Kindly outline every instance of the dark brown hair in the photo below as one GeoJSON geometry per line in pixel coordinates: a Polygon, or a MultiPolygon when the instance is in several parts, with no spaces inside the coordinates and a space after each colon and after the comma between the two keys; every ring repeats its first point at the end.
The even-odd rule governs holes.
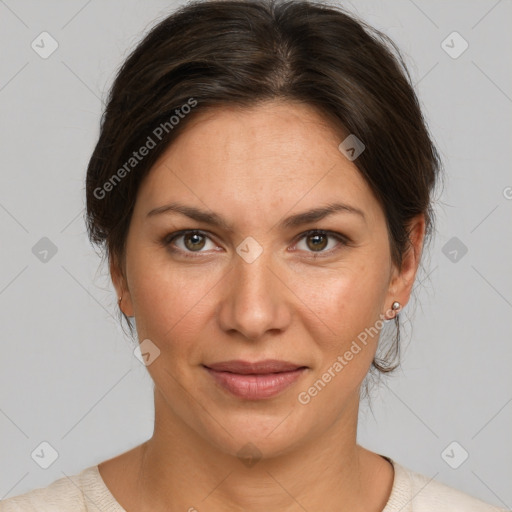
{"type": "MultiPolygon", "coordinates": [[[[408,222],[422,212],[426,220],[426,241],[430,238],[433,222],[432,195],[441,166],[440,159],[428,132],[408,71],[398,48],[388,37],[336,6],[318,2],[298,0],[226,0],[194,1],[183,6],[152,28],[121,66],[113,83],[101,121],[100,136],[88,165],[86,181],[87,209],[86,220],[90,241],[105,249],[104,253],[124,271],[125,243],[138,189],[155,162],[198,111],[229,106],[244,108],[255,106],[264,101],[281,100],[308,104],[348,135],[352,134],[365,144],[365,150],[353,161],[382,206],[386,216],[393,262],[400,267],[409,243],[408,222]]],[[[396,369],[399,352],[399,321],[397,316],[395,341],[383,358],[374,358],[373,367],[382,373],[396,369]]]]}

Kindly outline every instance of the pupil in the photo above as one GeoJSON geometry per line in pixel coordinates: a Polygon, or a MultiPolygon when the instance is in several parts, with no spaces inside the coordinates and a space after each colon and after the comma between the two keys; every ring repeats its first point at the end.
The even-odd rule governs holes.
{"type": "Polygon", "coordinates": [[[196,233],[188,236],[186,240],[187,240],[187,245],[189,249],[195,249],[199,248],[200,250],[204,244],[204,240],[201,240],[202,236],[202,235],[196,233]],[[198,248],[196,244],[201,244],[198,248]],[[192,241],[193,242],[189,243],[191,239],[192,241]]]}
{"type": "Polygon", "coordinates": [[[313,244],[313,248],[316,249],[322,249],[325,247],[325,242],[326,238],[324,235],[318,234],[316,235],[312,235],[311,238],[312,240],[316,240],[313,244]],[[323,241],[324,243],[322,244],[323,243],[318,244],[319,239],[324,239],[323,241]]]}

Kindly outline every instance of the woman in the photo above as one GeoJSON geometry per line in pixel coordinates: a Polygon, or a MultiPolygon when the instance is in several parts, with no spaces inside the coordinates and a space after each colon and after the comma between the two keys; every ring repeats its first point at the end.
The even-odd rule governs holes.
{"type": "Polygon", "coordinates": [[[490,511],[499,509],[405,468],[388,457],[367,450],[356,442],[359,400],[368,371],[389,372],[397,366],[399,313],[408,302],[423,252],[433,227],[432,196],[441,167],[405,67],[391,41],[338,8],[317,3],[228,0],[190,3],[157,25],[127,59],[114,82],[102,121],[101,133],[87,170],[87,216],[90,240],[105,248],[120,308],[131,330],[134,318],[141,354],[155,385],[155,426],[152,438],[131,450],[48,486],[2,502],[1,512],[25,510],[101,511],[290,511],[345,510],[353,512],[444,511],[490,511]],[[393,320],[398,332],[384,359],[376,356],[381,329],[393,320]]]}

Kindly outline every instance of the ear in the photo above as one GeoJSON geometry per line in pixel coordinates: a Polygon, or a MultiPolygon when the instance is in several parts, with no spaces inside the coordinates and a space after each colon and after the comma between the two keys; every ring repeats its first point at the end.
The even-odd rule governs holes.
{"type": "Polygon", "coordinates": [[[395,300],[399,302],[402,308],[408,303],[421,258],[425,234],[426,227],[424,214],[419,214],[410,221],[408,228],[409,245],[406,250],[402,260],[402,265],[400,269],[393,265],[392,275],[389,286],[386,304],[388,311],[395,300]]]}
{"type": "Polygon", "coordinates": [[[109,264],[111,277],[117,296],[118,304],[121,310],[127,317],[134,317],[133,306],[125,275],[125,271],[115,257],[112,257],[109,264]],[[120,296],[122,299],[120,303],[119,302],[120,296]]]}

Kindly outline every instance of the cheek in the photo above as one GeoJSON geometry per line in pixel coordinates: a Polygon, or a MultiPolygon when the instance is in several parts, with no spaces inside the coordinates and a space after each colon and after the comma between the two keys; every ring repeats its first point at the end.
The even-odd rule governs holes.
{"type": "Polygon", "coordinates": [[[316,269],[300,274],[301,278],[294,287],[298,295],[308,307],[318,318],[324,326],[323,331],[331,334],[327,336],[315,336],[316,343],[322,343],[327,350],[338,350],[342,348],[379,319],[384,298],[387,291],[386,272],[381,262],[373,258],[359,257],[335,269],[316,269]]]}
{"type": "Polygon", "coordinates": [[[357,396],[359,387],[368,372],[377,348],[380,330],[384,324],[380,315],[383,300],[387,287],[384,270],[379,273],[376,261],[369,265],[360,261],[357,265],[348,266],[316,281],[316,285],[311,286],[311,280],[304,276],[304,296],[308,297],[308,306],[321,321],[311,319],[308,325],[309,333],[316,346],[317,366],[308,383],[300,392],[298,399],[299,403],[313,408],[322,417],[328,409],[333,418],[339,413],[339,407],[350,402],[351,397],[357,396]]]}
{"type": "Polygon", "coordinates": [[[129,270],[131,278],[129,284],[131,297],[140,338],[150,338],[167,350],[172,339],[174,345],[189,345],[201,328],[201,320],[207,313],[210,294],[221,276],[218,272],[208,271],[203,265],[191,266],[186,269],[172,263],[162,250],[163,255],[155,256],[155,252],[148,251],[142,251],[135,257],[129,270]]]}

